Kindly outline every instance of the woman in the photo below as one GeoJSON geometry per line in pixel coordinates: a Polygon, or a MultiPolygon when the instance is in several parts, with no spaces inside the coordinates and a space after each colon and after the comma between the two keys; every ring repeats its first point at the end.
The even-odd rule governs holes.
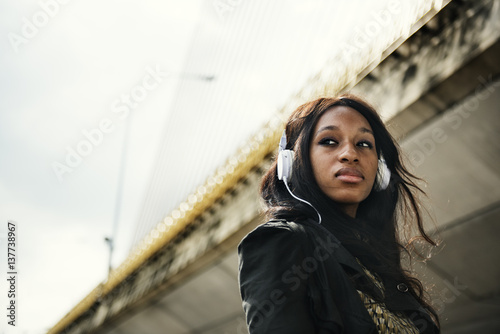
{"type": "Polygon", "coordinates": [[[424,299],[422,284],[401,267],[402,254],[410,254],[401,243],[398,219],[410,223],[412,218],[421,238],[431,245],[436,245],[425,233],[414,191],[421,191],[414,182],[415,177],[403,166],[396,143],[373,108],[359,98],[351,95],[344,95],[337,98],[322,98],[302,105],[290,116],[280,146],[280,155],[262,179],[261,194],[267,206],[268,222],[258,227],[243,239],[238,248],[240,289],[250,333],[439,333],[437,314],[424,299]]]}

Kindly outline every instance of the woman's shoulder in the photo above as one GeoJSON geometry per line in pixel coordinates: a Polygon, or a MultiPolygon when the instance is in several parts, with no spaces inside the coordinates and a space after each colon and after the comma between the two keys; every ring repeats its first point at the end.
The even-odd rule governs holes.
{"type": "Polygon", "coordinates": [[[294,221],[282,219],[272,219],[258,226],[254,231],[259,230],[267,230],[271,229],[286,230],[292,232],[299,232],[304,231],[304,226],[302,222],[298,221],[294,221]]]}
{"type": "Polygon", "coordinates": [[[261,237],[265,235],[283,235],[300,234],[306,232],[306,230],[301,222],[292,221],[283,219],[272,219],[258,226],[253,230],[247,234],[247,235],[243,240],[250,237],[261,237]]]}
{"type": "Polygon", "coordinates": [[[306,231],[301,223],[282,219],[272,219],[258,226],[244,237],[237,248],[240,248],[251,243],[257,243],[261,245],[279,244],[300,243],[304,238],[306,231]]]}

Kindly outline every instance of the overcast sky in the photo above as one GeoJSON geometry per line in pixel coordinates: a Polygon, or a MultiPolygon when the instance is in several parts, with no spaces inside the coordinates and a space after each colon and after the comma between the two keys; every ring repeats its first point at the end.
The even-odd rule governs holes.
{"type": "MultiPolygon", "coordinates": [[[[197,82],[227,104],[212,104],[207,110],[189,110],[194,119],[223,105],[220,117],[236,127],[225,135],[239,136],[218,153],[220,157],[227,156],[257,129],[331,57],[337,44],[370,17],[369,13],[383,7],[385,2],[349,1],[284,1],[269,5],[265,1],[249,4],[244,1],[106,1],[69,1],[44,0],[0,3],[0,139],[0,265],[2,275],[7,276],[5,248],[8,219],[16,222],[17,282],[17,327],[6,326],[6,317],[2,315],[1,326],[8,333],[44,333],[106,277],[109,253],[104,238],[112,234],[118,188],[123,196],[119,212],[121,218],[116,243],[114,266],[122,262],[131,246],[155,161],[165,128],[174,129],[172,105],[183,91],[179,86],[188,81],[197,82]],[[206,51],[241,54],[229,72],[237,73],[238,81],[227,80],[229,73],[212,73],[205,67],[200,36],[207,36],[206,51]],[[126,124],[130,126],[124,181],[119,189],[119,179],[126,124]],[[308,35],[316,23],[314,15],[321,15],[328,28],[323,34],[308,35]],[[200,65],[194,72],[186,70],[186,58],[193,59],[194,49],[200,65]],[[240,27],[243,35],[250,38],[235,46],[233,27],[240,27]],[[243,58],[255,49],[258,62],[243,58]],[[215,75],[212,81],[200,79],[197,75],[215,75]],[[313,52],[305,52],[303,46],[306,41],[313,52]],[[219,3],[232,4],[220,7],[219,3]]],[[[4,278],[0,282],[0,305],[7,305],[7,283],[4,278]]],[[[220,165],[224,160],[218,157],[210,166],[220,165]]],[[[224,137],[224,128],[213,128],[224,137]]],[[[211,166],[201,176],[212,173],[211,166]]],[[[195,90],[190,98],[197,99],[195,90]]],[[[197,142],[205,139],[193,137],[197,142]]]]}

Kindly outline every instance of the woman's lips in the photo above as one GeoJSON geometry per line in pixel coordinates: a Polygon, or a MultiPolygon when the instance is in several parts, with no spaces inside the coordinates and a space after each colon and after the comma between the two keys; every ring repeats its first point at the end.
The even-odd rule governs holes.
{"type": "Polygon", "coordinates": [[[352,168],[341,168],[335,175],[338,179],[344,182],[349,183],[358,183],[364,180],[364,178],[363,174],[356,169],[352,168]]]}

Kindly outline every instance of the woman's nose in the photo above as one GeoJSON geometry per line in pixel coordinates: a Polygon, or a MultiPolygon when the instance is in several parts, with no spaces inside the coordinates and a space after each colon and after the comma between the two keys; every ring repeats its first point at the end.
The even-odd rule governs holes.
{"type": "Polygon", "coordinates": [[[350,144],[345,144],[342,148],[339,155],[339,160],[343,161],[344,162],[351,162],[358,161],[358,157],[357,152],[354,146],[350,144]]]}

